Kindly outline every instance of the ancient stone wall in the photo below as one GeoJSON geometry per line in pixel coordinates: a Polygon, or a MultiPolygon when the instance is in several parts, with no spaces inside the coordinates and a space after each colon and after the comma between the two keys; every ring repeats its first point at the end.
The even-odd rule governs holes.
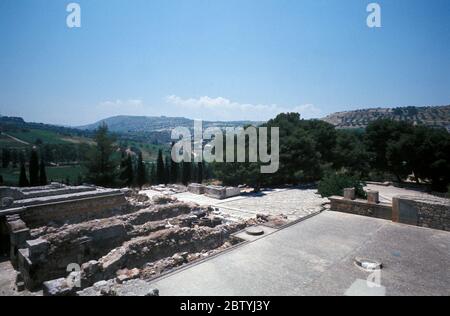
{"type": "Polygon", "coordinates": [[[331,202],[331,210],[344,213],[348,213],[358,215],[383,219],[392,220],[392,207],[390,204],[382,203],[370,203],[366,201],[362,200],[353,200],[345,199],[342,197],[334,196],[329,198],[331,202]]]}
{"type": "Polygon", "coordinates": [[[436,229],[441,230],[450,231],[450,200],[443,198],[427,198],[404,196],[399,196],[393,198],[393,221],[401,223],[436,229]]]}
{"type": "Polygon", "coordinates": [[[27,207],[25,212],[22,212],[21,216],[30,228],[34,228],[47,225],[51,222],[58,223],[62,223],[69,222],[73,223],[85,221],[92,219],[101,217],[120,209],[126,204],[126,199],[122,193],[104,196],[87,198],[83,199],[32,206],[27,207]]]}

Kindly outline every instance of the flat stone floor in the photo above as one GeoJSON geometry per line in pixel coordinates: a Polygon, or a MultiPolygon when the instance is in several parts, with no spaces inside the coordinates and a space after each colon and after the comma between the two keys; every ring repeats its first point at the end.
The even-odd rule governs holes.
{"type": "Polygon", "coordinates": [[[182,295],[206,296],[215,295],[246,296],[301,295],[450,295],[450,233],[446,232],[398,224],[383,220],[327,211],[318,215],[250,243],[245,244],[211,259],[168,275],[149,284],[149,288],[158,287],[161,296],[182,295]],[[354,263],[356,256],[381,261],[384,267],[380,275],[380,285],[375,287],[366,280],[376,281],[378,277],[357,267],[354,263]]]}
{"type": "Polygon", "coordinates": [[[378,191],[380,194],[380,201],[383,202],[388,203],[392,203],[392,198],[396,196],[402,195],[405,196],[426,197],[430,197],[432,198],[433,196],[423,192],[416,190],[401,188],[396,187],[392,186],[384,186],[378,185],[370,184],[365,187],[366,190],[371,190],[378,191]]]}
{"type": "Polygon", "coordinates": [[[321,196],[316,194],[317,190],[305,189],[286,189],[286,190],[267,192],[263,192],[259,194],[254,194],[246,198],[222,202],[218,205],[220,209],[225,209],[235,210],[252,214],[278,215],[282,214],[287,216],[289,220],[294,221],[319,212],[323,209],[323,204],[328,202],[328,199],[321,198],[321,196]]]}
{"type": "MultiPolygon", "coordinates": [[[[246,220],[254,217],[258,214],[271,215],[286,215],[291,222],[305,217],[323,210],[323,204],[328,202],[328,199],[324,199],[319,195],[316,194],[317,190],[305,189],[275,189],[273,190],[267,190],[257,194],[247,194],[223,200],[218,200],[202,195],[198,195],[188,192],[174,194],[180,201],[196,203],[203,206],[212,206],[219,209],[222,214],[232,219],[241,220],[246,220]]],[[[162,193],[150,190],[140,192],[152,197],[162,193]]]]}

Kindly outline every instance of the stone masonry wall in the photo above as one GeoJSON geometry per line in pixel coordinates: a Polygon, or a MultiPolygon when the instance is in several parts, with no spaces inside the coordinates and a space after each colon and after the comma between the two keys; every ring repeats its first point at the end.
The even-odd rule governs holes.
{"type": "Polygon", "coordinates": [[[450,200],[443,198],[423,198],[403,196],[398,196],[393,199],[393,220],[396,222],[424,227],[441,230],[450,231],[450,200]]]}
{"type": "Polygon", "coordinates": [[[390,220],[392,219],[392,208],[390,204],[380,203],[379,204],[369,203],[363,200],[348,200],[338,196],[334,196],[329,198],[331,202],[331,210],[338,212],[347,213],[364,216],[390,220]]]}
{"type": "Polygon", "coordinates": [[[114,195],[103,196],[56,203],[32,206],[27,207],[26,211],[21,214],[22,218],[26,223],[29,228],[34,228],[47,225],[49,222],[62,223],[69,221],[73,223],[85,221],[92,219],[101,217],[103,213],[110,213],[117,209],[119,209],[126,204],[126,200],[124,194],[112,194],[114,195]]]}

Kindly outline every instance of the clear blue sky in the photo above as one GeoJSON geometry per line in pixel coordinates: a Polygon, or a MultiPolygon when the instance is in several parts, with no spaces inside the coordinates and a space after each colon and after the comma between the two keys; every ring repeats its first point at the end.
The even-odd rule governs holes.
{"type": "Polygon", "coordinates": [[[108,116],[120,114],[181,116],[208,119],[267,119],[280,111],[299,111],[306,117],[320,117],[332,112],[371,107],[439,105],[450,104],[450,0],[394,0],[376,1],[382,6],[382,29],[369,29],[366,24],[368,0],[88,0],[80,0],[82,28],[69,30],[66,25],[66,5],[73,1],[51,0],[0,0],[0,114],[21,116],[30,121],[75,125],[89,123],[108,116]]]}

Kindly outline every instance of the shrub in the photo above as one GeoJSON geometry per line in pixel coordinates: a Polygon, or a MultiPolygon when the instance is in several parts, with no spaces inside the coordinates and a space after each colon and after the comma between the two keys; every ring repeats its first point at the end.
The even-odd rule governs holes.
{"type": "Polygon", "coordinates": [[[329,197],[334,195],[343,196],[343,190],[346,188],[355,188],[356,192],[356,196],[362,198],[367,198],[367,194],[364,190],[365,183],[355,177],[349,176],[344,174],[334,173],[328,173],[319,183],[318,190],[319,194],[323,197],[329,197]]]}

